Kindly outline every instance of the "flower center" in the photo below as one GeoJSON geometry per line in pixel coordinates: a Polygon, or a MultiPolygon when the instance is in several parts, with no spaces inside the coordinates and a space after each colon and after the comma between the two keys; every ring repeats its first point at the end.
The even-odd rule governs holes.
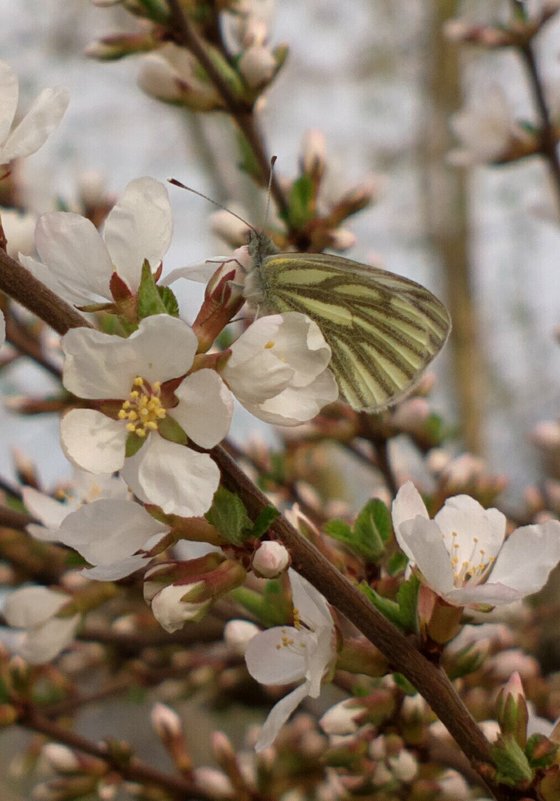
{"type": "Polygon", "coordinates": [[[451,564],[454,574],[454,580],[455,586],[463,586],[468,583],[471,582],[477,585],[482,581],[490,569],[495,560],[495,557],[489,557],[484,548],[480,547],[478,537],[473,537],[471,552],[469,556],[461,561],[457,554],[461,546],[457,541],[458,536],[456,532],[452,533],[452,547],[451,564]]]}
{"type": "Polygon", "coordinates": [[[158,429],[159,422],[168,414],[161,401],[161,382],[155,382],[151,384],[139,376],[134,379],[133,388],[129,394],[128,399],[124,401],[118,414],[120,420],[127,421],[126,426],[127,430],[141,438],[145,438],[149,432],[158,429]]]}

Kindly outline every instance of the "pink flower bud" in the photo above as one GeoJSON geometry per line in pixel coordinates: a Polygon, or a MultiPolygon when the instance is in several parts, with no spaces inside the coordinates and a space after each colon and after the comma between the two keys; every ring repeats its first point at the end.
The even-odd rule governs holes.
{"type": "Polygon", "coordinates": [[[285,571],[289,567],[290,561],[290,556],[288,551],[281,543],[274,541],[264,541],[254,554],[252,562],[252,570],[259,576],[265,578],[275,578],[285,571]]]}

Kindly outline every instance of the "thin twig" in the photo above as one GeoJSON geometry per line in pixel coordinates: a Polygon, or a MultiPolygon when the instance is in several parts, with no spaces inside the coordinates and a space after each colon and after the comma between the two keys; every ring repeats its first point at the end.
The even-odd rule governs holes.
{"type": "MultiPolygon", "coordinates": [[[[252,107],[239,101],[232,93],[206,52],[203,40],[199,37],[182,8],[179,0],[168,0],[171,13],[171,19],[176,35],[182,44],[195,55],[222,98],[227,109],[248,143],[260,168],[264,185],[268,182],[271,169],[271,159],[265,148],[260,130],[252,107]]],[[[270,191],[277,205],[279,213],[287,219],[288,209],[286,199],[274,172],[270,178],[270,191]]]]}
{"type": "Polygon", "coordinates": [[[90,755],[103,761],[126,780],[155,786],[163,789],[176,799],[194,801],[211,799],[212,795],[192,782],[180,777],[166,774],[158,770],[134,757],[126,761],[113,754],[107,746],[101,745],[58,725],[38,714],[32,709],[18,721],[23,726],[46,736],[51,739],[64,744],[71,748],[90,755]]]}
{"type": "Polygon", "coordinates": [[[61,377],[61,368],[46,358],[39,343],[34,339],[28,335],[16,321],[10,313],[5,315],[6,321],[6,338],[19,352],[31,359],[54,377],[60,381],[61,377]]]}
{"type": "Polygon", "coordinates": [[[91,327],[85,318],[71,306],[65,302],[35,277],[17,261],[7,255],[4,251],[0,250],[0,290],[34,313],[61,335],[71,328],[84,326],[91,327]]]}

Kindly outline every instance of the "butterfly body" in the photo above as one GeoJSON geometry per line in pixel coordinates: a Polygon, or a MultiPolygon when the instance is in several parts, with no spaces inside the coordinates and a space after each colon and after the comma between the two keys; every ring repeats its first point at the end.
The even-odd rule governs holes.
{"type": "Polygon", "coordinates": [[[317,323],[332,352],[331,367],[343,397],[354,409],[372,412],[381,410],[405,397],[416,384],[424,370],[445,344],[451,325],[447,309],[432,293],[412,280],[338,256],[313,253],[277,253],[271,241],[263,233],[253,233],[249,246],[253,263],[245,282],[244,295],[250,306],[259,313],[282,313],[296,311],[307,315],[317,323]]]}

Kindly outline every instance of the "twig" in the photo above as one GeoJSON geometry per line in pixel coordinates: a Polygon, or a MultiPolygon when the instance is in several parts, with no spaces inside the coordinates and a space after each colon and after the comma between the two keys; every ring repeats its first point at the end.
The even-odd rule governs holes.
{"type": "Polygon", "coordinates": [[[77,750],[102,760],[126,780],[143,784],[154,785],[163,789],[174,797],[183,801],[187,798],[191,801],[205,801],[213,797],[209,793],[184,778],[168,775],[133,757],[129,760],[125,761],[112,754],[107,746],[97,744],[86,738],[58,725],[38,714],[35,710],[31,709],[19,720],[20,724],[49,738],[77,750]]]}
{"type": "Polygon", "coordinates": [[[60,334],[64,334],[68,329],[83,326],[91,327],[85,318],[37,279],[25,268],[18,262],[0,250],[0,289],[12,298],[34,313],[60,334]]]}
{"type": "Polygon", "coordinates": [[[53,376],[60,381],[61,375],[61,369],[56,365],[46,358],[39,343],[27,334],[9,313],[5,315],[6,321],[6,338],[19,352],[30,358],[37,364],[53,376]]]}
{"type": "MultiPolygon", "coordinates": [[[[246,104],[240,102],[232,93],[206,52],[203,41],[197,34],[183,10],[179,0],[168,0],[172,22],[175,32],[181,43],[194,54],[215,86],[235,122],[247,141],[260,168],[265,186],[268,181],[271,168],[270,157],[266,151],[253,109],[246,104]]],[[[288,210],[286,199],[275,174],[272,173],[270,186],[272,195],[277,205],[280,214],[287,218],[288,210]]]]}
{"type": "MultiPolygon", "coordinates": [[[[479,766],[492,762],[490,747],[477,724],[461,701],[447,675],[418,651],[413,644],[370,604],[366,597],[326,560],[312,544],[301,536],[284,517],[279,517],[271,524],[270,533],[283,542],[290,552],[294,568],[325,596],[328,601],[348,618],[385,656],[395,671],[402,673],[420,692],[457,742],[480,776],[479,766]]],[[[224,449],[218,446],[211,451],[211,455],[220,467],[224,483],[238,492],[250,514],[254,517],[270,504],[266,497],[241,470],[224,449]]],[[[491,786],[496,801],[510,801],[519,797],[516,792],[502,786],[491,786]]]]}

